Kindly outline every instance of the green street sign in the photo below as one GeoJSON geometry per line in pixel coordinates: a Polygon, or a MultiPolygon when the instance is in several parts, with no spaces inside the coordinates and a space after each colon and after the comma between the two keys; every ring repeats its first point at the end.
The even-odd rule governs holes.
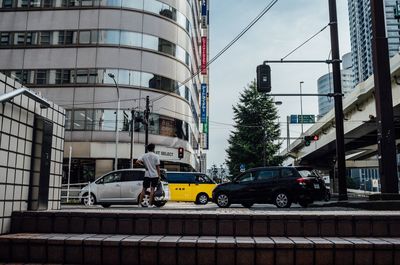
{"type": "Polygon", "coordinates": [[[208,118],[206,123],[203,123],[203,133],[208,134],[208,118]]]}
{"type": "Polygon", "coordinates": [[[303,123],[304,124],[311,124],[315,123],[315,115],[297,115],[298,121],[299,124],[303,123]]]}

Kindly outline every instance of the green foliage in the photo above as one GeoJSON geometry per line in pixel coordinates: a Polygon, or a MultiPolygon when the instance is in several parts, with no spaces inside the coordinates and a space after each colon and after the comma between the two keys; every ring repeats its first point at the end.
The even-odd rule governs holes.
{"type": "Polygon", "coordinates": [[[280,145],[277,141],[280,135],[280,129],[279,125],[276,121],[278,117],[276,107],[272,98],[267,94],[257,92],[255,82],[253,82],[241,93],[239,103],[235,106],[233,106],[235,126],[228,141],[229,145],[227,152],[228,157],[226,161],[230,172],[235,177],[239,172],[240,164],[245,164],[247,169],[255,167],[259,167],[264,165],[264,159],[266,166],[272,166],[279,165],[283,162],[283,157],[278,156],[280,145]]]}

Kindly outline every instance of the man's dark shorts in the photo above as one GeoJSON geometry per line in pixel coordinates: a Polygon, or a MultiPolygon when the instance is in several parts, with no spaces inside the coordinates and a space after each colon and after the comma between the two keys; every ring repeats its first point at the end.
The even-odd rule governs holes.
{"type": "Polygon", "coordinates": [[[143,183],[143,188],[148,189],[146,188],[152,187],[156,187],[158,183],[158,178],[153,178],[145,177],[143,183]]]}

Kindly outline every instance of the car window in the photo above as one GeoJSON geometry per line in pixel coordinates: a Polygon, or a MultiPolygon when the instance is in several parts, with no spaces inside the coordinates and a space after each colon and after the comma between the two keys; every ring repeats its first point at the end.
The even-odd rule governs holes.
{"type": "Polygon", "coordinates": [[[206,182],[207,183],[215,184],[213,183],[215,183],[213,179],[207,175],[201,175],[205,178],[206,182]]]}
{"type": "Polygon", "coordinates": [[[295,174],[292,169],[287,168],[283,168],[285,169],[282,169],[281,174],[282,178],[294,177],[295,175],[295,174]]]}
{"type": "Polygon", "coordinates": [[[271,169],[267,170],[262,170],[258,172],[257,182],[258,181],[263,181],[272,179],[279,176],[279,170],[277,169],[271,169]]]}
{"type": "Polygon", "coordinates": [[[194,181],[195,179],[193,175],[188,173],[168,173],[167,171],[167,179],[169,183],[194,183],[194,181]]]}
{"type": "Polygon", "coordinates": [[[133,171],[123,171],[122,174],[122,181],[139,181],[143,180],[144,176],[144,171],[136,171],[131,170],[133,171]]]}
{"type": "Polygon", "coordinates": [[[120,182],[121,180],[121,173],[119,172],[116,172],[112,173],[103,177],[103,183],[105,184],[109,183],[120,182]]]}
{"type": "Polygon", "coordinates": [[[203,177],[205,176],[200,175],[196,175],[195,178],[195,182],[200,183],[207,183],[207,180],[203,177]]]}
{"type": "Polygon", "coordinates": [[[255,172],[249,172],[247,173],[243,174],[245,175],[240,176],[237,178],[237,182],[241,183],[243,182],[247,182],[254,181],[255,178],[254,173],[255,172]]]}
{"type": "Polygon", "coordinates": [[[303,177],[307,177],[311,176],[313,177],[317,177],[318,175],[312,170],[300,169],[302,170],[298,170],[298,173],[303,177]]]}

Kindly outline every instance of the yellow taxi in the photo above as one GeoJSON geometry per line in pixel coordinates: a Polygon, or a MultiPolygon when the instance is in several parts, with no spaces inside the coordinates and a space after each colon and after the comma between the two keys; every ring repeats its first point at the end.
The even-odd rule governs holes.
{"type": "Polygon", "coordinates": [[[170,197],[170,201],[193,202],[197,204],[207,204],[211,200],[212,196],[212,191],[217,185],[213,180],[204,173],[194,172],[169,172],[169,170],[166,174],[169,185],[170,197]]]}

